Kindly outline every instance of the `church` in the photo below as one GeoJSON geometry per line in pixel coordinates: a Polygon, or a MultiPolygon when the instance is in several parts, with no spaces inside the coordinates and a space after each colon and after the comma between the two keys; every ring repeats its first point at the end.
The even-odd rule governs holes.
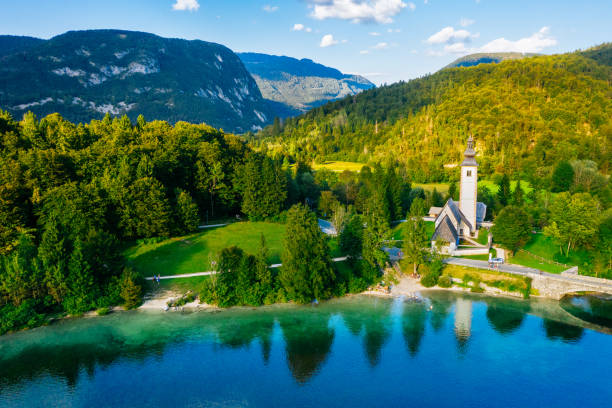
{"type": "Polygon", "coordinates": [[[475,159],[474,141],[471,135],[468,140],[467,148],[464,153],[464,159],[461,164],[460,193],[460,198],[458,203],[451,198],[447,201],[444,207],[432,207],[429,214],[435,216],[435,231],[432,237],[432,241],[442,240],[450,244],[450,250],[455,250],[458,246],[461,238],[477,238],[481,222],[483,222],[487,208],[485,204],[477,201],[477,173],[478,165],[475,159]]]}

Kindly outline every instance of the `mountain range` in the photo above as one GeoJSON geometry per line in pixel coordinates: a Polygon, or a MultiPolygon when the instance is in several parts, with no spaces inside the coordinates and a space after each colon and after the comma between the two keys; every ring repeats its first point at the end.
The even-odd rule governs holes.
{"type": "Polygon", "coordinates": [[[30,37],[0,36],[0,108],[7,110],[18,119],[29,110],[40,116],[58,112],[70,121],[85,122],[106,115],[127,115],[133,120],[141,114],[148,118],[170,121],[205,122],[212,126],[239,133],[257,130],[272,122],[275,116],[288,117],[330,100],[354,94],[373,85],[364,78],[346,75],[312,61],[258,54],[236,54],[225,46],[211,42],[164,38],[148,33],[118,30],[89,30],[68,32],[46,40],[30,37]]]}

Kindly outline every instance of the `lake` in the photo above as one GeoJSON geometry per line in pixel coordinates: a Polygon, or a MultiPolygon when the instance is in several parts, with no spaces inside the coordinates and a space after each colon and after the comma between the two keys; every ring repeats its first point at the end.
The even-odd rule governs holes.
{"type": "Polygon", "coordinates": [[[48,406],[91,407],[391,407],[404,406],[429,407],[603,407],[612,405],[612,335],[594,329],[592,323],[579,321],[554,301],[527,301],[443,292],[427,292],[421,302],[407,300],[359,296],[329,301],[316,306],[280,305],[260,308],[191,312],[121,312],[102,317],[65,320],[50,326],[0,337],[0,407],[44,407],[48,406]]]}

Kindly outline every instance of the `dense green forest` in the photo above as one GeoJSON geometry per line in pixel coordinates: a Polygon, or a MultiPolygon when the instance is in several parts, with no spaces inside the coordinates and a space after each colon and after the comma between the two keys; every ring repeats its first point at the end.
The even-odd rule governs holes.
{"type": "Polygon", "coordinates": [[[0,283],[0,302],[3,331],[34,324],[46,315],[69,313],[79,314],[94,308],[105,308],[115,304],[136,305],[141,297],[140,277],[124,266],[122,252],[124,243],[140,239],[162,237],[194,231],[202,219],[239,213],[242,193],[236,189],[239,167],[256,157],[240,138],[203,125],[193,125],[181,122],[173,126],[161,121],[146,122],[141,116],[134,125],[127,117],[95,120],[88,124],[75,125],[54,114],[39,120],[29,112],[21,122],[15,122],[7,112],[0,112],[0,283]]]}
{"type": "MultiPolygon", "coordinates": [[[[288,166],[268,155],[253,151],[242,138],[215,129],[204,124],[196,125],[180,122],[173,126],[161,121],[146,122],[142,116],[134,124],[126,116],[93,121],[76,125],[55,114],[39,120],[30,112],[18,123],[6,112],[0,112],[0,316],[2,332],[42,323],[48,316],[83,313],[92,309],[106,309],[113,305],[137,306],[142,292],[141,277],[124,265],[123,250],[128,243],[186,234],[196,230],[201,221],[244,215],[252,220],[269,219],[284,222],[292,214],[285,211],[297,203],[308,203],[303,212],[321,206],[323,215],[335,213],[337,222],[356,216],[356,212],[379,216],[385,225],[405,214],[413,196],[426,197],[422,190],[411,190],[409,182],[393,168],[380,168],[342,175],[327,171],[314,172],[306,165],[288,166]]],[[[297,217],[298,228],[309,229],[315,242],[324,238],[312,235],[312,217],[297,217]]],[[[342,292],[335,281],[315,292],[325,295],[342,292]]],[[[376,233],[371,239],[371,250],[377,252],[385,236],[376,233]]],[[[306,289],[307,295],[294,291],[284,299],[304,301],[312,293],[306,289]]],[[[316,234],[322,234],[314,222],[316,234]]]]}
{"type": "Polygon", "coordinates": [[[290,159],[307,161],[342,160],[365,162],[383,162],[391,158],[405,165],[412,180],[419,182],[448,180],[451,174],[444,166],[459,163],[468,133],[475,136],[481,174],[487,176],[497,173],[517,173],[534,184],[548,187],[554,164],[561,160],[585,159],[595,162],[601,172],[608,176],[612,159],[612,69],[610,65],[612,45],[608,44],[587,51],[562,55],[533,57],[465,68],[449,68],[425,77],[375,89],[316,108],[301,116],[277,122],[260,132],[254,141],[290,159]]]}

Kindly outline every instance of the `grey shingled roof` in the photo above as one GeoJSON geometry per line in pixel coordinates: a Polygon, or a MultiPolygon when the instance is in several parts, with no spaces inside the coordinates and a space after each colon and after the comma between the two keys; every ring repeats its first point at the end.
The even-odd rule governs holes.
{"type": "Polygon", "coordinates": [[[442,220],[438,225],[432,237],[432,240],[442,239],[450,243],[456,243],[458,239],[458,234],[455,228],[447,215],[442,220]]]}
{"type": "Polygon", "coordinates": [[[471,224],[467,219],[459,208],[457,204],[451,199],[449,199],[446,205],[448,205],[453,214],[455,218],[458,222],[463,221],[470,229],[471,231],[472,227],[471,224]]]}
{"type": "Polygon", "coordinates": [[[478,224],[479,223],[483,221],[486,215],[486,211],[487,207],[486,204],[485,204],[481,202],[477,202],[476,220],[478,224]]]}

